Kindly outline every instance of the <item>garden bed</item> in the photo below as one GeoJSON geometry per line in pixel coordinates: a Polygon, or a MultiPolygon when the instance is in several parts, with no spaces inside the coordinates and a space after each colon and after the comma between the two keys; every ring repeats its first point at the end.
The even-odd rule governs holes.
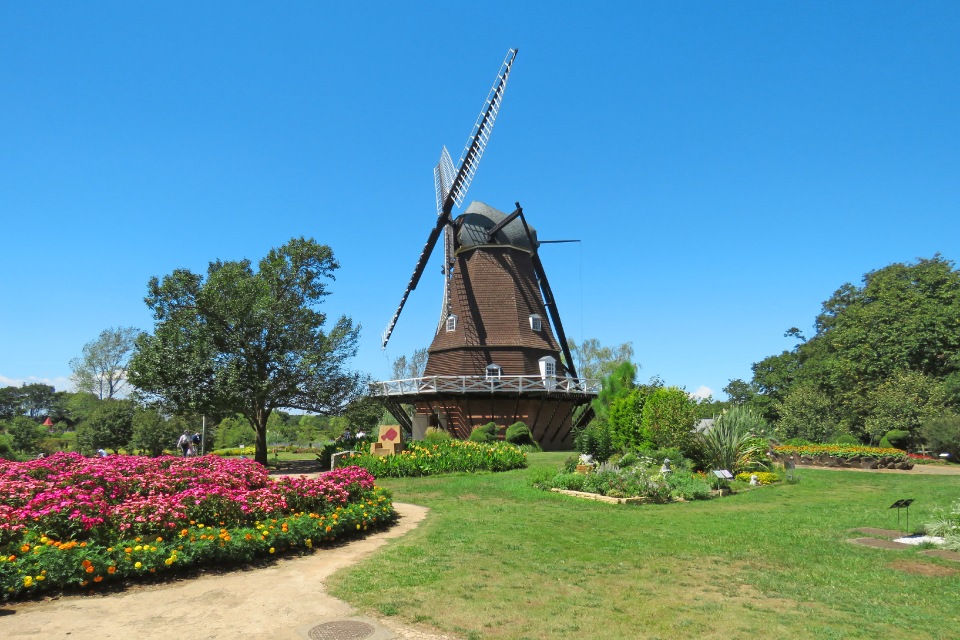
{"type": "Polygon", "coordinates": [[[387,524],[395,517],[389,492],[374,486],[374,478],[367,471],[351,466],[314,478],[271,480],[263,467],[250,460],[226,460],[214,455],[194,458],[116,456],[88,459],[75,454],[57,454],[48,458],[24,463],[0,462],[0,591],[4,598],[29,597],[42,591],[75,588],[95,589],[116,582],[163,577],[194,567],[239,564],[285,552],[307,552],[317,545],[387,524]]]}
{"type": "Polygon", "coordinates": [[[771,457],[777,461],[793,460],[795,464],[868,469],[888,469],[911,470],[915,464],[930,464],[943,462],[926,456],[915,455],[899,449],[871,447],[851,445],[817,445],[795,446],[785,445],[773,447],[771,457]]]}
{"type": "Polygon", "coordinates": [[[365,469],[376,477],[414,477],[456,472],[472,472],[485,471],[498,472],[527,467],[526,456],[517,446],[505,443],[483,443],[451,439],[432,443],[426,442],[410,442],[404,451],[395,455],[382,456],[369,454],[354,454],[345,458],[345,462],[365,469]]]}

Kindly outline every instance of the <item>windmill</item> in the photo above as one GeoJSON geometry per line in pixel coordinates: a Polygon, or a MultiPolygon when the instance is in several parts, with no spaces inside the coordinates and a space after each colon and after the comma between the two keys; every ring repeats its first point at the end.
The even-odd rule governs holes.
{"type": "Polygon", "coordinates": [[[469,436],[474,427],[493,421],[502,427],[522,420],[545,449],[569,448],[574,427],[593,416],[588,404],[599,392],[599,381],[579,379],[567,344],[557,306],[538,252],[537,232],[527,222],[519,202],[509,215],[475,200],[455,219],[452,214],[454,205],[461,207],[490,137],[517,50],[511,49],[507,54],[456,166],[445,146],[433,171],[438,215],[396,311],[381,337],[385,349],[411,291],[415,290],[439,239],[443,237],[443,290],[441,311],[423,377],[372,383],[371,394],[381,399],[396,419],[418,439],[429,425],[442,427],[461,439],[469,436]],[[401,406],[405,404],[416,407],[412,419],[401,406]]]}

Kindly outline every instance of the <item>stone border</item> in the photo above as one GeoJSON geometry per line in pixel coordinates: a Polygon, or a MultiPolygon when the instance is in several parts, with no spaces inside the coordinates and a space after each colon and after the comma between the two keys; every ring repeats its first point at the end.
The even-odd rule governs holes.
{"type": "Polygon", "coordinates": [[[549,491],[573,497],[598,501],[610,504],[665,504],[669,502],[687,502],[689,501],[679,497],[672,497],[668,500],[664,502],[660,502],[648,497],[637,497],[617,498],[593,493],[568,490],[564,490],[552,487],[549,491]]]}
{"type": "Polygon", "coordinates": [[[783,454],[770,452],[770,459],[781,464],[788,460],[792,460],[796,466],[817,466],[841,468],[852,468],[868,470],[881,469],[894,469],[908,471],[914,468],[915,464],[909,458],[905,458],[898,462],[892,456],[885,456],[878,459],[870,456],[856,456],[848,458],[833,456],[825,453],[818,456],[802,456],[796,453],[790,454],[783,454]]]}

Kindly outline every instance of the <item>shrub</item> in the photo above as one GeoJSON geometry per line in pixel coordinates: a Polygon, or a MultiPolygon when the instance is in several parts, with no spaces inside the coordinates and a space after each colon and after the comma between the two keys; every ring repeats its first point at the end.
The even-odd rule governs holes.
{"type": "Polygon", "coordinates": [[[423,442],[428,443],[436,443],[450,440],[453,437],[445,430],[433,427],[430,427],[426,429],[423,442]]]}
{"type": "Polygon", "coordinates": [[[684,451],[688,451],[691,440],[691,431],[696,420],[696,402],[683,390],[677,387],[660,388],[652,392],[644,404],[643,411],[642,425],[650,434],[654,445],[661,448],[668,447],[677,447],[684,451]]]}
{"type": "Polygon", "coordinates": [[[575,472],[577,465],[581,463],[578,456],[571,456],[566,459],[561,467],[562,471],[567,473],[571,473],[575,472]]]}
{"type": "Polygon", "coordinates": [[[679,497],[686,500],[707,499],[711,497],[711,488],[705,477],[687,472],[675,472],[668,475],[666,479],[672,496],[679,497]]]}
{"type": "Polygon", "coordinates": [[[615,451],[611,441],[611,437],[607,423],[603,420],[594,419],[576,435],[574,441],[575,449],[581,453],[591,455],[598,462],[606,461],[615,451]]]}
{"type": "Polygon", "coordinates": [[[951,462],[960,462],[960,416],[953,414],[944,414],[935,418],[929,419],[924,423],[920,431],[920,435],[936,456],[941,453],[948,453],[951,462]]]}
{"type": "Polygon", "coordinates": [[[717,419],[709,431],[697,435],[700,458],[706,469],[727,469],[736,472],[765,466],[766,440],[755,436],[752,429],[762,419],[743,405],[734,407],[717,419]]]}
{"type": "Polygon", "coordinates": [[[639,459],[637,455],[633,453],[628,452],[621,457],[617,462],[617,465],[621,468],[628,468],[638,463],[639,459]]]}
{"type": "Polygon", "coordinates": [[[645,386],[633,390],[626,394],[613,400],[609,407],[609,423],[612,441],[616,448],[638,448],[652,444],[651,432],[642,426],[643,409],[647,398],[650,394],[650,388],[645,386]]]}
{"type": "Polygon", "coordinates": [[[534,444],[533,438],[529,429],[523,422],[518,422],[506,428],[505,441],[518,445],[530,445],[534,444]]]}
{"type": "Polygon", "coordinates": [[[494,422],[489,423],[475,428],[471,433],[469,439],[470,441],[483,443],[492,442],[496,439],[498,428],[494,422]]]}
{"type": "MultiPolygon", "coordinates": [[[[911,433],[904,430],[895,430],[888,431],[881,441],[885,439],[888,443],[888,448],[906,449],[910,443],[911,439],[911,433]]],[[[882,443],[880,447],[884,447],[882,443]]]]}
{"type": "Polygon", "coordinates": [[[836,444],[841,445],[858,445],[861,443],[855,437],[849,434],[844,434],[839,436],[836,440],[836,444]]]}

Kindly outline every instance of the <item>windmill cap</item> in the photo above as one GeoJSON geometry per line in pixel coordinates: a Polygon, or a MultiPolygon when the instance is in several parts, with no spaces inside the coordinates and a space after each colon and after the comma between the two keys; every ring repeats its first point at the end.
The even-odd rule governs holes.
{"type": "MultiPolygon", "coordinates": [[[[482,245],[487,245],[487,237],[490,230],[509,215],[478,201],[473,201],[458,219],[458,242],[461,249],[482,245]]],[[[497,243],[501,245],[511,245],[529,251],[534,250],[531,246],[522,220],[518,218],[512,221],[497,233],[496,238],[497,243]]],[[[534,227],[529,226],[530,235],[537,244],[537,234],[534,227]]]]}

